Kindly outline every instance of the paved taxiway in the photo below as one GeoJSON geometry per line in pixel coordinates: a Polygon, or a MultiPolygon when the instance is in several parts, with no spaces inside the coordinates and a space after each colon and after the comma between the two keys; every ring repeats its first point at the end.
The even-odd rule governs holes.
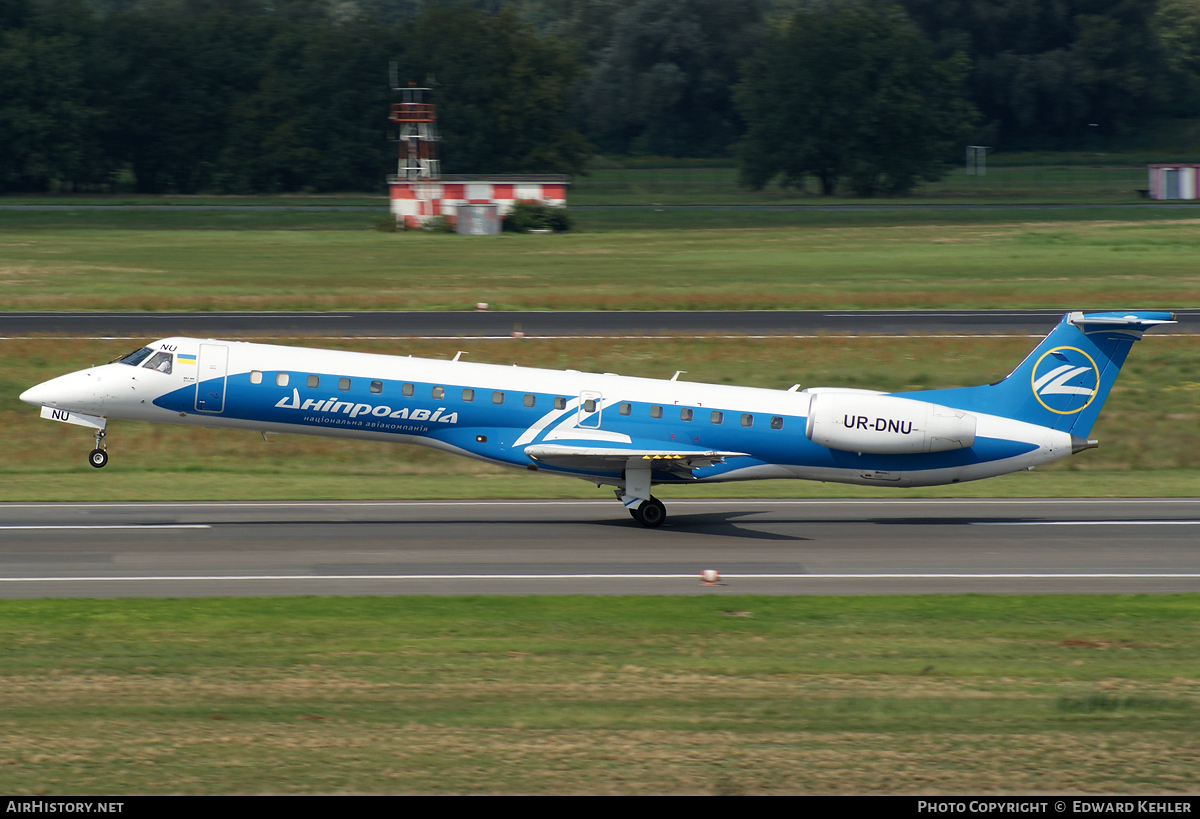
{"type": "MultiPolygon", "coordinates": [[[[809,336],[829,333],[866,336],[979,335],[1046,335],[1063,316],[1064,310],[802,311],[496,311],[147,313],[143,312],[0,312],[0,338],[53,335],[147,339],[178,335],[233,338],[297,335],[335,337],[507,338],[516,330],[528,337],[630,336],[634,337],[732,335],[755,336],[809,336]]],[[[1200,309],[1177,310],[1178,325],[1155,329],[1155,333],[1200,335],[1200,309]]]]}
{"type": "Polygon", "coordinates": [[[766,594],[1200,592],[1200,499],[898,500],[668,500],[669,522],[657,531],[640,528],[615,501],[522,501],[0,504],[0,597],[78,596],[85,597],[316,594],[766,594]],[[724,586],[703,587],[698,581],[702,569],[720,570],[724,586]]]}

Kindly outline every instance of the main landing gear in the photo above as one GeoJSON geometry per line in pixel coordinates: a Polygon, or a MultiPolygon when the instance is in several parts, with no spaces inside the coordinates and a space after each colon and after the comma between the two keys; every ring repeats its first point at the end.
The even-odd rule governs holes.
{"type": "Polygon", "coordinates": [[[108,456],[106,450],[105,438],[106,434],[104,429],[96,431],[96,448],[91,451],[88,456],[88,461],[91,466],[95,468],[103,468],[108,462],[108,456]]]}
{"type": "Polygon", "coordinates": [[[615,490],[615,495],[629,511],[632,517],[646,528],[655,528],[661,525],[667,516],[663,503],[650,495],[651,483],[651,468],[640,461],[632,458],[624,473],[624,487],[615,490]]]}
{"type": "Polygon", "coordinates": [[[646,528],[655,528],[661,525],[667,516],[664,504],[656,498],[651,498],[643,501],[636,509],[629,509],[631,516],[646,528]]]}

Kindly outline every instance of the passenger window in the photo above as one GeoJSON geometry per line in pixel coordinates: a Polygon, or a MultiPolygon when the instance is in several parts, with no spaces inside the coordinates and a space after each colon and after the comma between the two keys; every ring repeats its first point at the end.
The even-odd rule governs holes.
{"type": "Polygon", "coordinates": [[[693,418],[693,410],[689,408],[682,408],[681,411],[680,417],[682,421],[691,421],[693,418]]]}
{"type": "Polygon", "coordinates": [[[412,397],[414,393],[414,384],[402,384],[402,395],[412,397]]]}
{"type": "Polygon", "coordinates": [[[770,425],[771,429],[775,429],[777,430],[783,428],[783,418],[776,416],[771,418],[770,425]]]}
{"type": "Polygon", "coordinates": [[[525,407],[535,407],[536,397],[532,394],[525,394],[523,399],[523,403],[525,407]]]}
{"type": "Polygon", "coordinates": [[[723,413],[719,411],[713,411],[710,417],[712,423],[717,425],[722,424],[723,420],[723,413]]]}
{"type": "Polygon", "coordinates": [[[160,352],[150,359],[143,367],[150,369],[166,374],[172,373],[172,354],[167,352],[160,352]]]}
{"type": "Polygon", "coordinates": [[[340,378],[338,384],[338,388],[342,391],[346,391],[350,390],[351,384],[351,380],[348,378],[340,378]]]}
{"type": "Polygon", "coordinates": [[[653,405],[652,404],[650,413],[651,417],[656,419],[661,418],[663,414],[663,410],[661,406],[653,405]]]}
{"type": "Polygon", "coordinates": [[[289,374],[285,372],[277,373],[276,380],[277,386],[287,386],[289,383],[289,374]]]}
{"type": "Polygon", "coordinates": [[[370,392],[374,394],[381,394],[382,392],[383,385],[381,381],[370,381],[370,392]]]}
{"type": "Polygon", "coordinates": [[[262,380],[262,371],[254,371],[250,372],[250,384],[261,384],[262,380]]]}
{"type": "Polygon", "coordinates": [[[469,388],[462,391],[462,400],[465,402],[473,402],[475,396],[474,394],[474,390],[469,388]]]}
{"type": "Polygon", "coordinates": [[[623,402],[618,405],[618,411],[620,415],[625,416],[629,416],[631,413],[631,403],[623,402]]]}
{"type": "Polygon", "coordinates": [[[583,407],[585,412],[590,413],[594,413],[596,410],[596,401],[593,399],[586,399],[583,403],[583,407]]]}
{"type": "Polygon", "coordinates": [[[319,387],[319,376],[315,375],[309,375],[306,380],[306,387],[308,388],[315,389],[319,387]]]}
{"type": "Polygon", "coordinates": [[[432,389],[432,395],[433,399],[439,400],[444,398],[445,391],[444,387],[440,386],[434,386],[432,389]]]}
{"type": "Polygon", "coordinates": [[[566,405],[566,399],[563,397],[556,397],[554,400],[554,409],[559,410],[565,409],[566,405]]]}
{"type": "Polygon", "coordinates": [[[741,425],[744,427],[751,427],[753,423],[753,414],[741,414],[741,425]]]}
{"type": "Polygon", "coordinates": [[[500,391],[493,392],[492,400],[493,404],[503,404],[504,400],[504,393],[500,391]]]}

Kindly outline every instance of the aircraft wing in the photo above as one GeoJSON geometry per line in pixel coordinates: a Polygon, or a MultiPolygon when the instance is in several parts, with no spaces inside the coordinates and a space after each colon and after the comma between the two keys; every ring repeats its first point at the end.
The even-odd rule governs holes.
{"type": "Polygon", "coordinates": [[[558,467],[587,470],[592,469],[605,472],[617,471],[636,465],[649,465],[653,470],[684,472],[721,463],[727,458],[748,456],[748,453],[717,451],[616,448],[539,444],[526,447],[523,452],[535,461],[558,467]]]}

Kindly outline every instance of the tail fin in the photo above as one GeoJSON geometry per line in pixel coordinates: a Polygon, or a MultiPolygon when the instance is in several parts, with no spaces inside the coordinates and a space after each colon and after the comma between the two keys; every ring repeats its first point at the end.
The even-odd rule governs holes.
{"type": "Polygon", "coordinates": [[[1012,373],[1003,380],[984,387],[932,391],[920,394],[923,400],[1010,418],[1052,428],[1086,439],[1134,342],[1140,340],[1145,330],[1158,325],[1174,323],[1174,314],[1163,312],[1105,313],[1088,314],[1074,312],[1066,315],[1058,325],[1012,373]]]}

